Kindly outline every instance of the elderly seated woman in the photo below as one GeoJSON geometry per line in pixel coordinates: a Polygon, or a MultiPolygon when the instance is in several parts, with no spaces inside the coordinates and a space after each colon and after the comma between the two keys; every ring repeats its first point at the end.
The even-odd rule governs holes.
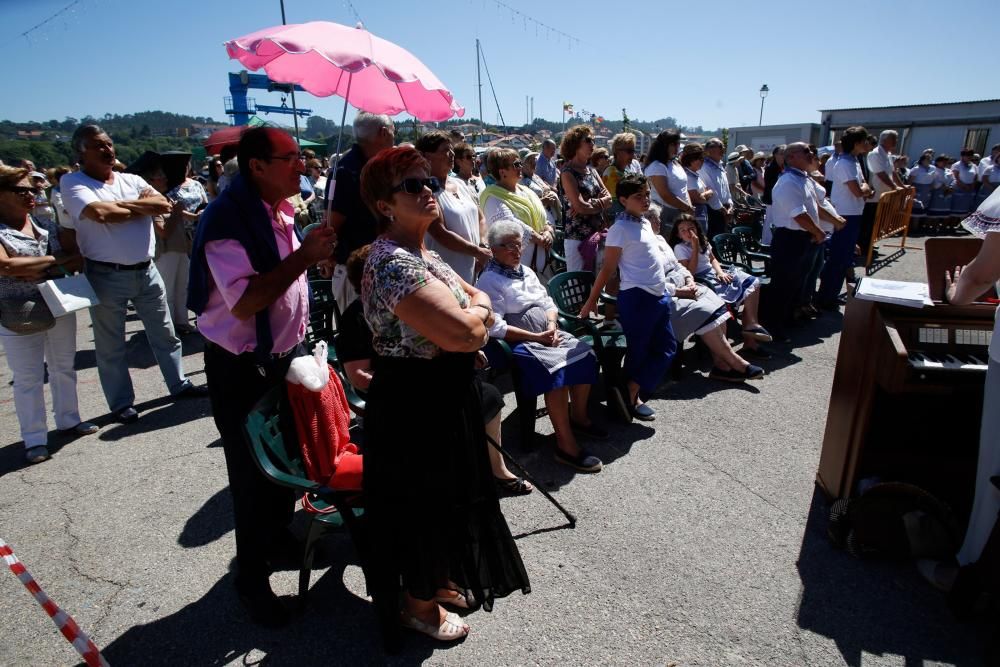
{"type": "Polygon", "coordinates": [[[583,472],[594,473],[601,471],[602,462],[577,444],[574,433],[597,438],[607,437],[607,433],[588,418],[587,407],[591,385],[597,378],[596,358],[590,346],[557,328],[557,308],[531,268],[521,265],[523,227],[515,221],[499,220],[488,229],[488,241],[493,255],[475,286],[490,297],[496,319],[490,330],[491,337],[505,340],[512,345],[514,358],[523,378],[524,391],[543,395],[555,433],[557,448],[555,455],[557,461],[583,472]]]}

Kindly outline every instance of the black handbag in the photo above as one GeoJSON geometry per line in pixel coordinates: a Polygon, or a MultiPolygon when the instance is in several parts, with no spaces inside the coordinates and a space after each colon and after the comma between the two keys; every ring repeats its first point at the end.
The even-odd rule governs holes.
{"type": "Polygon", "coordinates": [[[52,328],[55,323],[55,318],[46,303],[40,296],[35,299],[0,299],[0,325],[9,330],[18,334],[29,334],[38,333],[52,328]]]}

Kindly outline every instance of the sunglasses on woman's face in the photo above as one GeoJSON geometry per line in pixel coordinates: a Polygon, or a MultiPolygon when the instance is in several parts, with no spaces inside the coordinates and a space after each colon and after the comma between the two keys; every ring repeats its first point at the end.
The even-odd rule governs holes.
{"type": "Polygon", "coordinates": [[[418,195],[423,193],[424,188],[428,189],[433,193],[438,193],[441,189],[440,181],[435,177],[431,177],[426,179],[414,178],[409,178],[405,179],[398,185],[392,188],[390,192],[394,193],[402,191],[414,195],[418,195]]]}

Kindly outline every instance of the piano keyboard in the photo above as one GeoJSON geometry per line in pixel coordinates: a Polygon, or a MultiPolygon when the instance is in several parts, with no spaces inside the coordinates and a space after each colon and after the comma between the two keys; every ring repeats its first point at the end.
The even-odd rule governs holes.
{"type": "Polygon", "coordinates": [[[944,353],[916,350],[908,352],[908,362],[911,367],[918,370],[937,370],[986,373],[989,357],[985,352],[978,354],[973,354],[966,352],[944,353]]]}

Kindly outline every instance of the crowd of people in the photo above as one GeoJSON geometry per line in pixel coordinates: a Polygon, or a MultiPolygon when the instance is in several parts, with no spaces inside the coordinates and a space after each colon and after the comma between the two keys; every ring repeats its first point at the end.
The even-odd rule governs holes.
{"type": "Polygon", "coordinates": [[[645,155],[637,156],[634,134],[613,136],[608,150],[596,149],[593,128],[577,125],[535,152],[498,148],[479,154],[456,132],[429,131],[412,144],[397,145],[390,117],[360,112],[354,122],[355,143],[331,169],[277,127],[250,128],[197,173],[187,155],[148,154],[126,168],[117,161],[112,138],[95,124],[79,127],[71,139],[80,164],[40,173],[30,164],[0,168],[0,332],[14,378],[15,405],[29,462],[48,459],[43,386],[46,361],[57,428],[85,435],[99,430],[78,415],[73,364],[76,325],[74,316],[47,317],[37,282],[82,269],[100,301],[90,309],[99,377],[112,417],[125,424],[139,419],[124,346],[126,312],[134,307],[171,395],[208,398],[223,445],[235,514],[237,591],[255,622],[284,625],[289,615],[268,584],[273,565],[302,547],[288,529],[295,503],[291,492],[269,482],[254,464],[243,428],[256,401],[283,382],[291,360],[303,354],[310,313],[308,272],[325,277],[341,311],[337,343],[346,378],[367,400],[364,422],[364,482],[367,531],[374,555],[365,574],[383,629],[407,627],[448,642],[467,636],[470,627],[454,610],[491,609],[495,600],[531,586],[497,499],[502,495],[532,493],[532,485],[511,473],[487,439],[499,442],[502,395],[479,370],[497,360],[495,340],[508,343],[522,391],[543,396],[555,435],[553,458],[579,472],[598,473],[604,464],[585,444],[610,435],[592,416],[591,391],[600,371],[591,345],[559,328],[559,311],[545,285],[563,260],[567,271],[592,272],[592,290],[575,317],[616,319],[626,337],[624,413],[648,422],[658,418],[648,401],[664,381],[686,339],[697,336],[712,357],[711,379],[737,383],[764,377],[769,341],[787,341],[794,322],[839,307],[869,208],[880,194],[912,184],[931,211],[937,191],[967,211],[996,184],[1000,146],[979,163],[971,152],[941,172],[948,157],[924,154],[910,170],[895,151],[895,132],[872,138],[864,128],[848,128],[831,157],[802,142],[778,147],[768,156],[739,145],[729,156],[721,139],[689,144],[678,130],[660,132],[645,155]],[[710,239],[733,228],[738,210],[755,210],[759,201],[770,255],[770,284],[715,255],[710,239]],[[196,332],[205,339],[206,387],[196,387],[183,375],[180,336],[196,332]],[[741,323],[734,340],[727,334],[734,319],[741,323]]]}

